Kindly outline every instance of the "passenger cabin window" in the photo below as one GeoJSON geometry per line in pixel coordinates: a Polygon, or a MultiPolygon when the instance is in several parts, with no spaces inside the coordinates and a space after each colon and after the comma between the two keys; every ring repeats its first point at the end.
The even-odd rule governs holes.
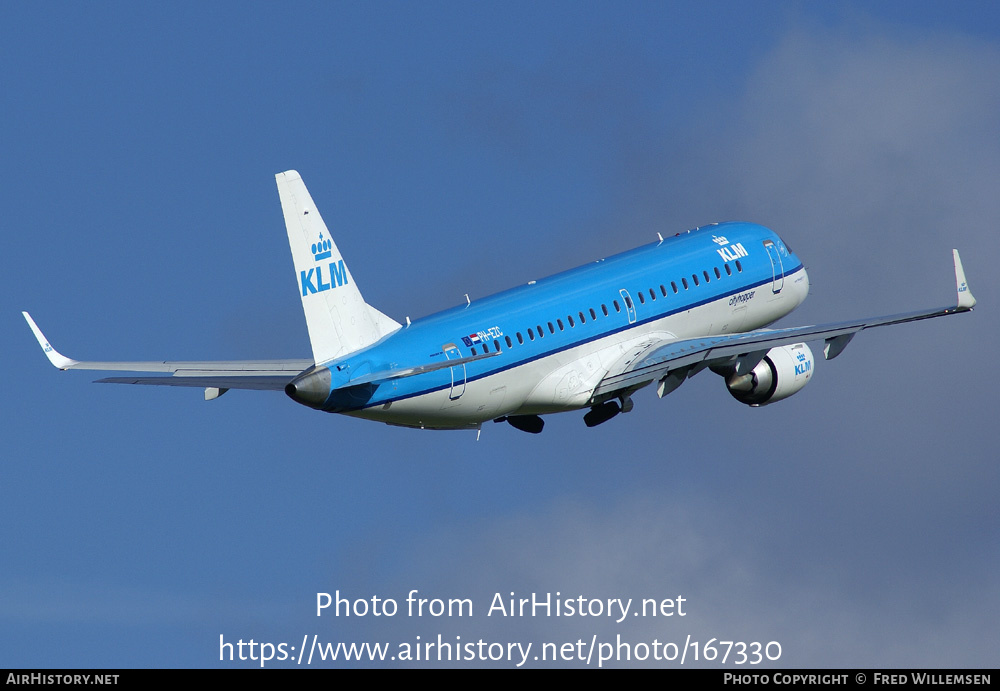
{"type": "Polygon", "coordinates": [[[602,304],[601,307],[603,313],[605,317],[609,316],[609,312],[607,307],[606,304],[602,304]]]}
{"type": "Polygon", "coordinates": [[[548,322],[547,325],[550,332],[550,334],[554,334],[555,332],[554,326],[553,326],[552,322],[548,322]]]}
{"type": "Polygon", "coordinates": [[[510,337],[511,336],[505,336],[505,341],[508,348],[512,348],[512,341],[510,337]]]}
{"type": "Polygon", "coordinates": [[[523,344],[524,340],[520,332],[517,332],[516,335],[517,340],[519,344],[523,344]]]}
{"type": "Polygon", "coordinates": [[[740,261],[736,259],[735,264],[738,272],[742,272],[742,266],[740,261]]]}
{"type": "Polygon", "coordinates": [[[625,301],[627,308],[632,309],[634,309],[634,306],[630,298],[631,297],[625,297],[625,301]]]}
{"type": "Polygon", "coordinates": [[[527,332],[529,339],[533,341],[535,337],[533,331],[530,327],[527,331],[527,332]]]}
{"type": "Polygon", "coordinates": [[[706,283],[708,283],[710,282],[710,278],[708,273],[707,271],[703,271],[703,275],[706,283]]]}
{"type": "Polygon", "coordinates": [[[724,268],[728,276],[732,276],[732,272],[727,262],[725,265],[724,263],[724,268]]]}
{"type": "Polygon", "coordinates": [[[596,313],[594,309],[592,308],[588,309],[592,319],[592,320],[596,320],[596,313]]]}
{"type": "Polygon", "coordinates": [[[717,279],[721,279],[721,274],[718,268],[717,267],[713,267],[714,272],[717,279]]]}
{"type": "Polygon", "coordinates": [[[562,321],[560,320],[562,319],[557,319],[557,324],[560,331],[562,331],[564,330],[564,326],[562,321]]]}
{"type": "Polygon", "coordinates": [[[682,278],[682,284],[684,289],[687,290],[689,289],[688,282],[687,284],[686,278],[682,278]]]}
{"type": "Polygon", "coordinates": [[[667,297],[667,292],[665,287],[662,283],[660,286],[660,290],[663,297],[667,297]]]}
{"type": "Polygon", "coordinates": [[[581,310],[578,314],[580,321],[581,325],[586,323],[586,320],[583,312],[581,310]]]}
{"type": "Polygon", "coordinates": [[[494,343],[495,351],[499,353],[500,352],[500,348],[499,341],[495,339],[493,342],[494,343]]]}
{"type": "Polygon", "coordinates": [[[637,293],[640,304],[644,304],[644,302],[645,302],[643,293],[641,291],[637,293]]]}
{"type": "Polygon", "coordinates": [[[568,315],[567,319],[570,327],[574,327],[575,325],[573,318],[573,317],[568,315]]]}
{"type": "Polygon", "coordinates": [[[696,274],[692,274],[692,278],[695,286],[699,286],[700,285],[696,274]]]}
{"type": "Polygon", "coordinates": [[[471,353],[473,357],[474,356],[477,355],[477,351],[476,347],[472,347],[471,349],[471,353]]]}
{"type": "Polygon", "coordinates": [[[613,300],[613,305],[617,313],[620,313],[621,309],[617,300],[613,300]]]}

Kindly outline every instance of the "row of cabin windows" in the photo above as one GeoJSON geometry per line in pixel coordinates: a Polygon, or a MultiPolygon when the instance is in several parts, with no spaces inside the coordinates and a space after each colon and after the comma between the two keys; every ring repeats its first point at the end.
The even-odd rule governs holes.
{"type": "MultiPolygon", "coordinates": [[[[555,320],[555,324],[550,321],[545,323],[550,334],[555,334],[557,327],[560,332],[566,329],[566,323],[571,329],[577,325],[573,315],[567,315],[565,324],[561,318],[555,320]]],[[[545,338],[545,328],[539,324],[526,330],[528,341],[533,341],[537,338],[545,338]]],[[[592,321],[596,321],[598,312],[593,308],[589,308],[586,312],[580,311],[576,314],[580,324],[586,324],[588,312],[592,321]]],[[[519,331],[514,334],[518,344],[525,344],[525,336],[519,331]]],[[[604,316],[610,316],[610,311],[606,304],[601,304],[601,311],[604,316]]],[[[504,339],[508,348],[513,348],[513,340],[508,334],[504,339]]],[[[495,338],[493,342],[494,352],[500,352],[500,342],[495,338]]],[[[621,307],[616,299],[612,303],[616,312],[621,312],[621,307]]],[[[490,352],[488,342],[484,342],[482,346],[484,354],[490,352]]],[[[479,354],[477,349],[474,345],[471,349],[471,355],[479,354]]],[[[632,308],[631,302],[627,301],[628,307],[632,308]]]]}
{"type": "MultiPolygon", "coordinates": [[[[674,281],[670,281],[670,286],[674,295],[679,292],[678,284],[674,281]]],[[[701,272],[705,283],[709,283],[711,279],[708,271],[705,270],[701,272]]],[[[681,284],[684,290],[687,290],[691,287],[686,278],[681,278],[681,284]]],[[[691,278],[694,286],[700,286],[700,282],[697,274],[692,274],[691,278]]],[[[665,284],[661,284],[659,287],[661,295],[665,298],[668,294],[665,284]]],[[[639,291],[637,294],[640,304],[645,304],[645,297],[643,291],[639,291]]],[[[656,296],[655,289],[650,288],[648,292],[651,301],[656,301],[656,296]]],[[[727,276],[732,276],[733,272],[728,263],[723,265],[727,276]]],[[[717,280],[723,276],[717,267],[713,267],[713,271],[717,280]]],[[[740,261],[736,259],[735,264],[738,273],[742,273],[742,265],[740,261]]]]}
{"type": "MultiPolygon", "coordinates": [[[[536,325],[535,329],[528,327],[527,332],[528,340],[534,341],[537,333],[537,338],[544,338],[545,333],[542,325],[536,325]]],[[[596,321],[598,315],[593,307],[587,310],[592,321],[596,321]]],[[[586,317],[584,311],[579,311],[577,315],[581,324],[586,324],[586,317]]],[[[566,330],[562,319],[556,319],[556,324],[560,332],[566,330]]],[[[526,341],[519,330],[515,335],[518,344],[522,344],[526,341]]],[[[617,314],[621,312],[621,307],[618,300],[613,300],[612,304],[617,314]]],[[[493,339],[494,352],[501,352],[500,344],[498,339],[493,339]]],[[[546,323],[550,334],[555,334],[556,328],[551,321],[546,323]]],[[[610,312],[606,304],[601,304],[601,310],[604,316],[609,316],[610,312]]],[[[570,327],[576,327],[573,315],[567,315],[567,321],[570,327]]],[[[656,301],[655,289],[650,288],[648,292],[651,301],[656,301]]],[[[633,303],[627,295],[625,301],[627,309],[634,309],[633,303]]],[[[673,293],[677,294],[679,290],[676,282],[671,281],[670,285],[673,293]]],[[[637,293],[640,304],[645,304],[645,298],[642,290],[637,293]]],[[[668,295],[665,285],[661,284],[659,288],[663,298],[668,295]]],[[[513,342],[510,336],[504,336],[507,347],[512,348],[513,342]]],[[[728,276],[732,276],[732,270],[727,262],[723,267],[728,276]]],[[[708,272],[703,270],[702,274],[706,284],[710,282],[710,276],[708,272]]],[[[692,279],[695,286],[700,286],[698,275],[692,273],[692,279]]],[[[482,346],[484,354],[490,352],[488,342],[483,342],[482,346]]],[[[736,271],[742,273],[742,266],[739,260],[735,260],[736,271]]],[[[713,271],[717,279],[721,279],[721,271],[715,266],[713,271]]],[[[685,290],[689,289],[687,278],[682,278],[681,283],[685,290]]],[[[477,355],[477,349],[474,345],[470,350],[473,356],[477,355]]]]}

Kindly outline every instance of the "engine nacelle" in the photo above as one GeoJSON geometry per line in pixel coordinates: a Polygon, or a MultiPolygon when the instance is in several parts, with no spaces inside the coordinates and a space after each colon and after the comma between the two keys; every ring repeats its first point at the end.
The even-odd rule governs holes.
{"type": "Polygon", "coordinates": [[[734,373],[726,377],[727,388],[736,400],[751,406],[761,406],[787,398],[802,389],[811,378],[814,364],[813,354],[805,342],[771,349],[752,371],[744,374],[734,373]]]}

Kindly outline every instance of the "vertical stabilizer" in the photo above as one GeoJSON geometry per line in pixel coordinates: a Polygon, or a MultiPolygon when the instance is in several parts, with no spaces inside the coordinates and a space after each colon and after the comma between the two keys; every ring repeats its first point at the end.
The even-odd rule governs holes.
{"type": "Polygon", "coordinates": [[[402,326],[366,303],[299,174],[295,171],[286,171],[275,176],[294,264],[297,286],[302,302],[315,362],[319,364],[364,348],[402,326]]]}

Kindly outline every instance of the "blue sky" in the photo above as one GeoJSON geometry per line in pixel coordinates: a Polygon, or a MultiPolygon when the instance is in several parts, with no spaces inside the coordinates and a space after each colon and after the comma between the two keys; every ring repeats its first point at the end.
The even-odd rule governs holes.
{"type": "Polygon", "coordinates": [[[6,3],[0,8],[3,192],[0,331],[8,367],[0,420],[0,667],[239,666],[218,661],[219,637],[299,644],[306,633],[331,641],[413,642],[416,636],[513,641],[734,639],[781,642],[783,666],[993,666],[1000,603],[994,389],[983,349],[997,334],[996,220],[1000,215],[1000,21],[993,3],[696,3],[364,3],[175,5],[6,3]],[[60,373],[47,364],[18,312],[27,308],[60,351],[80,359],[216,359],[302,357],[310,352],[272,175],[289,168],[300,170],[368,301],[400,322],[475,298],[707,222],[741,218],[774,228],[807,263],[813,292],[787,325],[944,305],[954,299],[950,249],[958,246],[979,305],[974,314],[862,333],[836,362],[819,362],[811,385],[791,399],[759,410],[737,405],[716,376],[703,373],[663,400],[641,391],[632,413],[590,430],[575,413],[551,417],[538,438],[499,424],[474,433],[423,433],[312,412],[277,393],[234,392],[207,404],[199,391],[94,385],[87,373],[60,373]],[[626,620],[486,617],[494,592],[687,599],[686,618],[626,620]],[[338,590],[355,598],[468,597],[477,607],[471,620],[314,616],[315,593],[338,590]]]}

